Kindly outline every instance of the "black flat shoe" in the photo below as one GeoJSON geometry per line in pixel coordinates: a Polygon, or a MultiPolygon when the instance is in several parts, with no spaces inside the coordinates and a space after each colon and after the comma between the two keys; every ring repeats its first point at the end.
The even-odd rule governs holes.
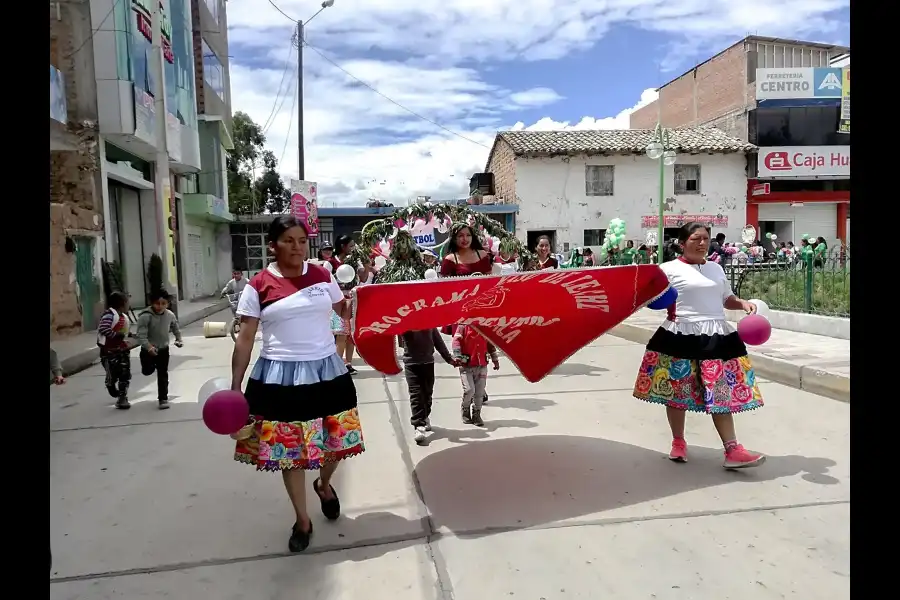
{"type": "Polygon", "coordinates": [[[334,498],[332,498],[327,500],[323,498],[320,489],[320,485],[321,481],[318,477],[313,483],[314,490],[320,500],[322,513],[327,519],[332,521],[337,520],[340,516],[340,501],[333,486],[329,486],[334,498]]]}
{"type": "Polygon", "coordinates": [[[305,532],[301,531],[297,523],[293,524],[292,532],[290,537],[288,546],[290,552],[295,553],[301,552],[308,548],[313,530],[312,524],[310,521],[309,530],[305,532]]]}

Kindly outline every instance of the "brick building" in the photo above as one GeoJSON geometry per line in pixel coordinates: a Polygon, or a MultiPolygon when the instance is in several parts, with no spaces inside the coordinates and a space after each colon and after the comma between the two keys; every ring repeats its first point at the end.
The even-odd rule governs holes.
{"type": "Polygon", "coordinates": [[[838,133],[842,90],[826,84],[842,76],[835,64],[849,63],[849,47],[756,36],[748,36],[659,88],[658,100],[634,112],[630,118],[630,127],[637,129],[652,128],[659,122],[665,127],[711,125],[759,147],[759,154],[748,163],[745,220],[757,228],[761,239],[765,233],[777,233],[781,240],[797,240],[804,233],[825,237],[829,244],[849,241],[849,133],[838,133]],[[815,170],[802,168],[760,169],[759,165],[785,156],[800,162],[835,159],[836,168],[815,170]]]}
{"type": "Polygon", "coordinates": [[[77,50],[85,42],[82,25],[90,20],[84,5],[73,3],[60,3],[50,9],[50,263],[51,339],[73,335],[95,327],[97,317],[103,306],[99,257],[102,250],[103,220],[98,184],[97,159],[96,104],[90,89],[92,85],[90,58],[77,50]]]}

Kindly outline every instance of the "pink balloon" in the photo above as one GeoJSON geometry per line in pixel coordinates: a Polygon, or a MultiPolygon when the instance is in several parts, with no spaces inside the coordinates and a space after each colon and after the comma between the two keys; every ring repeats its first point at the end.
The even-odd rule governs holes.
{"type": "Polygon", "coordinates": [[[767,342],[771,335],[772,328],[770,323],[765,317],[756,314],[752,314],[745,317],[739,322],[737,327],[738,333],[743,342],[748,345],[755,346],[761,345],[767,342]]]}
{"type": "Polygon", "coordinates": [[[202,416],[205,424],[212,432],[222,435],[229,435],[235,433],[247,424],[249,417],[249,406],[243,394],[232,390],[222,390],[211,395],[204,405],[202,411],[202,416]]]}

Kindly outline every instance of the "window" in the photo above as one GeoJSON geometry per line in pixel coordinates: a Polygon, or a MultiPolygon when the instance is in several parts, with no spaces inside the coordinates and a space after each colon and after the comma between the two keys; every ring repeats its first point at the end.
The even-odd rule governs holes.
{"type": "Polygon", "coordinates": [[[837,104],[833,106],[783,107],[761,107],[751,113],[749,130],[751,143],[761,146],[817,146],[850,145],[850,135],[837,133],[840,108],[837,104]]]}
{"type": "Polygon", "coordinates": [[[587,165],[585,168],[585,196],[614,196],[614,166],[607,166],[587,165]]]}
{"type": "Polygon", "coordinates": [[[265,226],[258,224],[238,224],[231,225],[232,249],[232,260],[235,267],[252,275],[261,270],[271,261],[268,253],[264,235],[265,226]]]}
{"type": "Polygon", "coordinates": [[[225,102],[225,71],[219,59],[204,40],[202,44],[204,81],[208,84],[222,101],[225,102]]]}
{"type": "Polygon", "coordinates": [[[601,229],[584,229],[583,246],[598,246],[602,244],[605,234],[605,230],[601,229]]]}
{"type": "Polygon", "coordinates": [[[674,189],[676,195],[683,194],[700,194],[700,165],[688,165],[676,164],[674,167],[674,189]]]}

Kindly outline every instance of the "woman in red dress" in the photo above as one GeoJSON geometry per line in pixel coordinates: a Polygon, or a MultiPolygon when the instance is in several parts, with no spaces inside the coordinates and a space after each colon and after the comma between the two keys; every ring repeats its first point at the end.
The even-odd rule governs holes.
{"type": "Polygon", "coordinates": [[[441,264],[440,275],[444,277],[465,276],[480,274],[488,275],[492,273],[492,258],[489,252],[484,249],[480,241],[475,234],[473,228],[466,224],[458,224],[453,227],[447,246],[447,253],[441,264]]]}
{"type": "Polygon", "coordinates": [[[551,255],[551,244],[548,236],[539,236],[536,251],[538,262],[538,270],[551,269],[556,269],[559,267],[557,259],[551,255]]]}

